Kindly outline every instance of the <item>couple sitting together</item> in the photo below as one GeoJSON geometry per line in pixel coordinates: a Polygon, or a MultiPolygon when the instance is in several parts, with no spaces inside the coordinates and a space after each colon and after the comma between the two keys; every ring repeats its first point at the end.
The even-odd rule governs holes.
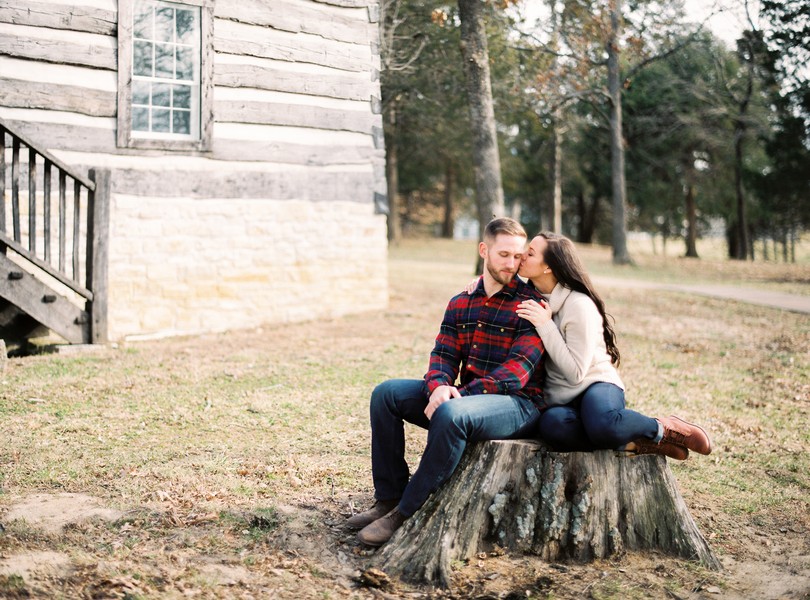
{"type": "Polygon", "coordinates": [[[586,451],[616,449],[637,454],[659,454],[683,461],[691,451],[709,455],[712,443],[703,429],[674,416],[653,418],[625,408],[624,386],[617,371],[620,356],[605,308],[569,239],[549,232],[537,235],[526,248],[527,236],[521,224],[510,218],[498,218],[487,224],[479,250],[484,265],[483,276],[449,301],[424,380],[392,379],[375,387],[370,400],[372,470],[376,504],[369,510],[350,517],[348,525],[359,530],[358,539],[369,546],[381,546],[453,473],[469,441],[538,438],[556,451],[586,451]],[[426,446],[418,467],[411,477],[405,458],[404,421],[428,430],[426,446]],[[528,283],[515,276],[519,273],[528,283]]]}

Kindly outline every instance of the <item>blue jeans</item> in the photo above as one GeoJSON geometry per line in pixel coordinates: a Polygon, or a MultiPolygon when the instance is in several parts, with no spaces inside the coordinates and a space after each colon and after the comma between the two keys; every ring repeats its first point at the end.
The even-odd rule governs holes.
{"type": "Polygon", "coordinates": [[[530,400],[518,396],[496,395],[477,395],[451,399],[438,407],[430,420],[423,414],[429,400],[424,380],[388,380],[376,387],[371,396],[370,411],[372,435],[372,471],[376,498],[381,501],[400,498],[399,509],[404,516],[410,516],[417,511],[432,493],[451,476],[458,464],[468,442],[485,440],[536,437],[536,428],[540,413],[530,400]],[[406,421],[428,430],[427,443],[418,468],[409,481],[409,469],[405,459],[404,425],[406,421]]]}
{"type": "Polygon", "coordinates": [[[625,408],[624,391],[616,385],[605,383],[594,383],[569,404],[554,406],[544,411],[540,420],[539,429],[541,439],[557,451],[591,451],[599,449],[617,449],[634,440],[641,438],[655,439],[658,433],[658,422],[654,419],[625,408]]]}

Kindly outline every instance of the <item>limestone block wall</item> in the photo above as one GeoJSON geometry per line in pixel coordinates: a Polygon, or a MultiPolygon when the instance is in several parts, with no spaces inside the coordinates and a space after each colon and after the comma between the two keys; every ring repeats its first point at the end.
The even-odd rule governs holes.
{"type": "Polygon", "coordinates": [[[156,198],[118,194],[112,196],[109,271],[109,339],[120,341],[258,327],[263,324],[328,318],[386,307],[387,303],[387,246],[385,216],[375,214],[370,204],[345,201],[317,202],[298,200],[156,198]]]}

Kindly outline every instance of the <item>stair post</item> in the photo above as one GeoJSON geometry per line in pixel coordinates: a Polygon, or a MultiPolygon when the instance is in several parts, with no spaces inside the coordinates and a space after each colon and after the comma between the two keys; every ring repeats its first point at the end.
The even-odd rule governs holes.
{"type": "Polygon", "coordinates": [[[95,190],[88,194],[88,214],[86,286],[93,294],[93,300],[87,303],[90,320],[90,343],[101,344],[108,342],[108,268],[111,172],[107,169],[91,169],[88,176],[95,184],[95,190]]]}

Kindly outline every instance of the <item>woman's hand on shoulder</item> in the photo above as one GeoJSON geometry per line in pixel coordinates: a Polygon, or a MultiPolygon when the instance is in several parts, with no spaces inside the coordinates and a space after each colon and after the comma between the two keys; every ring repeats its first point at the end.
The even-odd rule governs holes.
{"type": "Polygon", "coordinates": [[[464,290],[468,295],[472,295],[475,290],[478,286],[479,283],[483,276],[478,276],[471,281],[465,286],[464,290]]]}
{"type": "Polygon", "coordinates": [[[520,303],[517,307],[516,311],[519,317],[526,319],[534,325],[537,329],[552,319],[552,312],[546,301],[541,299],[539,302],[534,300],[527,300],[520,303]]]}

